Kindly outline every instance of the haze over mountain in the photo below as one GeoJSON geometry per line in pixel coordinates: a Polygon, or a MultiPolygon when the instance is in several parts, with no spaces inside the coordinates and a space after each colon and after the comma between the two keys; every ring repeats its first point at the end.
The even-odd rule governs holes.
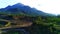
{"type": "Polygon", "coordinates": [[[30,15],[34,15],[39,16],[37,15],[45,16],[49,15],[50,16],[54,14],[51,14],[45,13],[41,11],[36,9],[37,8],[32,8],[23,4],[19,3],[16,4],[11,6],[8,6],[5,8],[0,9],[0,12],[3,12],[9,14],[18,14],[22,13],[30,15]]]}

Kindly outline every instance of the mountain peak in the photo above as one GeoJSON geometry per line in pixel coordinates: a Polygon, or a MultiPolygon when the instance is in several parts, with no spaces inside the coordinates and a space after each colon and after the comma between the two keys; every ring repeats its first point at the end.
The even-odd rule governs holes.
{"type": "Polygon", "coordinates": [[[14,4],[17,5],[24,5],[21,3],[16,3],[18,4],[14,4]]]}
{"type": "Polygon", "coordinates": [[[14,5],[12,6],[25,6],[25,5],[21,3],[18,3],[14,5]]]}

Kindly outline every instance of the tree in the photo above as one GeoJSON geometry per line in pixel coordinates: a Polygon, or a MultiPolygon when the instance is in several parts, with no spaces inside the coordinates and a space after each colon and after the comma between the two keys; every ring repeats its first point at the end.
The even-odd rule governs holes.
{"type": "Polygon", "coordinates": [[[36,18],[35,23],[40,24],[44,23],[43,22],[42,18],[39,16],[37,17],[36,18]]]}

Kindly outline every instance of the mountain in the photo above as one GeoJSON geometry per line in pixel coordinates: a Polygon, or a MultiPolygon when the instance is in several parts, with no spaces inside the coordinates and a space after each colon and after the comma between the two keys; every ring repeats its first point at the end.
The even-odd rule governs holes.
{"type": "Polygon", "coordinates": [[[16,4],[11,6],[8,6],[5,8],[0,9],[0,12],[3,12],[7,14],[18,14],[22,13],[30,15],[39,16],[37,15],[45,16],[48,14],[41,11],[36,9],[37,8],[32,8],[23,4],[19,3],[16,4]]]}

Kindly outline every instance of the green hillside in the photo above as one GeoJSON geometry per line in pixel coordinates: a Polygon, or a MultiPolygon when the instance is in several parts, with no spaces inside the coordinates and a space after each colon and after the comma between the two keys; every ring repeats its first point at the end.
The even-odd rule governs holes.
{"type": "MultiPolygon", "coordinates": [[[[9,20],[9,19],[5,19],[5,18],[8,18],[9,17],[10,18],[12,17],[13,19],[10,20],[14,20],[15,18],[19,18],[17,20],[23,20],[26,19],[27,21],[30,20],[33,23],[31,26],[28,27],[22,27],[22,29],[24,29],[24,30],[29,32],[29,34],[60,34],[60,17],[57,16],[57,17],[51,17],[51,16],[29,16],[30,15],[20,14],[20,15],[13,15],[12,13],[11,15],[6,15],[6,14],[0,14],[0,16],[2,15],[3,17],[0,17],[0,19],[9,20]],[[2,18],[5,17],[5,18],[2,18]],[[7,16],[8,16],[8,17],[7,16]],[[23,17],[23,18],[22,18],[23,17]],[[28,19],[27,18],[28,18],[28,19]]],[[[21,32],[21,34],[25,34],[22,32],[21,31],[16,31],[15,32],[13,30],[15,30],[15,29],[11,29],[11,30],[10,29],[8,31],[0,34],[20,34],[19,32],[21,32]]],[[[0,22],[0,28],[2,28],[3,26],[7,25],[7,26],[11,26],[11,24],[8,25],[6,24],[5,25],[3,25],[5,22],[2,25],[1,22],[0,22]]],[[[0,29],[3,32],[3,30],[0,29]]],[[[10,23],[9,21],[7,22],[10,23]]],[[[1,20],[0,21],[1,21],[1,20]]],[[[3,20],[2,20],[3,21],[3,20]]],[[[12,28],[12,27],[11,27],[12,28]]],[[[19,28],[20,28],[20,27],[19,28]]]]}

